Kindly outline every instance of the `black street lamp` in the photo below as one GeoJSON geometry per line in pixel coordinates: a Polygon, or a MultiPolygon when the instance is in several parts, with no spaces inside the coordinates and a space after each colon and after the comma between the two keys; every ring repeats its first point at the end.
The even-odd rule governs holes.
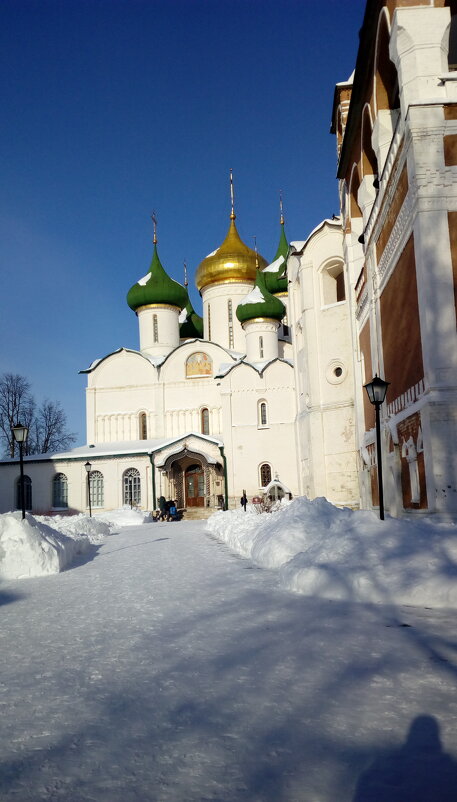
{"type": "Polygon", "coordinates": [[[20,466],[20,485],[21,491],[22,513],[22,519],[25,520],[25,491],[24,482],[23,459],[23,448],[28,436],[28,427],[24,426],[18,422],[12,429],[14,440],[19,444],[20,466]]]}
{"type": "Polygon", "coordinates": [[[91,507],[91,497],[90,476],[91,468],[92,468],[91,464],[88,460],[84,465],[87,475],[87,485],[88,495],[89,509],[89,513],[90,517],[92,516],[91,507]]]}
{"type": "Polygon", "coordinates": [[[389,384],[391,384],[380,378],[376,374],[372,381],[364,386],[367,392],[370,402],[375,406],[376,416],[376,433],[377,455],[378,486],[379,492],[379,501],[380,519],[384,521],[384,505],[383,490],[382,467],[381,441],[380,428],[380,405],[384,402],[389,384]]]}

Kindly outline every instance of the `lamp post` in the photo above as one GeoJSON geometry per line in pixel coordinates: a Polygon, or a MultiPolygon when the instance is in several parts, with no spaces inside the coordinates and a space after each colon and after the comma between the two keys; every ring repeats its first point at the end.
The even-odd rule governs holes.
{"type": "Polygon", "coordinates": [[[28,427],[23,426],[19,421],[12,429],[14,440],[19,444],[20,466],[20,485],[21,491],[22,513],[22,519],[25,520],[25,491],[24,482],[23,459],[23,448],[28,436],[28,427]]]}
{"type": "Polygon", "coordinates": [[[385,399],[389,383],[380,378],[375,374],[374,378],[364,386],[370,401],[375,406],[376,418],[376,434],[377,456],[378,485],[379,493],[379,503],[380,519],[384,521],[384,506],[383,489],[382,466],[381,444],[380,423],[380,407],[385,399]]]}
{"type": "Polygon", "coordinates": [[[84,465],[87,475],[87,485],[88,495],[89,509],[89,513],[90,517],[92,516],[91,507],[91,497],[90,476],[91,468],[92,468],[91,464],[88,460],[84,465]]]}

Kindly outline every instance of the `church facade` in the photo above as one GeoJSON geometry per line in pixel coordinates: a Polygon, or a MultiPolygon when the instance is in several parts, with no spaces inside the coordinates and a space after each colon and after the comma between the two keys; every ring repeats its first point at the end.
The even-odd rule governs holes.
{"type": "MultiPolygon", "coordinates": [[[[281,210],[279,248],[270,263],[243,243],[236,228],[233,200],[227,237],[198,267],[194,278],[202,299],[202,318],[192,308],[186,288],[170,278],[160,261],[155,231],[151,269],[130,288],[127,300],[139,323],[139,350],[120,348],[86,367],[87,445],[62,454],[26,458],[26,502],[32,511],[111,509],[130,503],[152,511],[160,494],[177,500],[180,507],[199,511],[238,506],[243,489],[249,498],[280,494],[324,496],[337,505],[378,509],[378,459],[383,463],[385,508],[393,515],[435,514],[457,518],[457,2],[445,0],[368,0],[354,74],[335,88],[331,131],[336,135],[341,215],[321,222],[304,241],[287,242],[281,210]],[[363,387],[375,374],[390,382],[386,401],[381,408],[381,457],[377,454],[374,410],[363,387]]],[[[5,460],[0,467],[0,511],[18,508],[18,463],[5,460]]]]}

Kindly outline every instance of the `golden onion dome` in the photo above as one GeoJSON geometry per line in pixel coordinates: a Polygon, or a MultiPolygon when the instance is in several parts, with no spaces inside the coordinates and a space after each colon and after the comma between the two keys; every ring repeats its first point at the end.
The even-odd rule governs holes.
{"type": "Polygon", "coordinates": [[[257,266],[262,270],[268,265],[265,259],[243,243],[238,233],[235,223],[235,216],[232,211],[229,229],[226,237],[221,246],[203,260],[197,269],[195,281],[199,291],[212,284],[231,283],[242,281],[255,282],[257,266]]]}

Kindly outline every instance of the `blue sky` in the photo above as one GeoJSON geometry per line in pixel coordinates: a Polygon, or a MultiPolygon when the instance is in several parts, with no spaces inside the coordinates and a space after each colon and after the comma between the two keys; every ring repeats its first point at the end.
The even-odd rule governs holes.
{"type": "Polygon", "coordinates": [[[304,239],[320,220],[338,211],[335,140],[329,133],[334,84],[347,78],[354,67],[365,2],[359,0],[143,0],[2,0],[0,11],[0,73],[2,77],[2,123],[0,143],[4,164],[0,193],[0,248],[3,281],[0,322],[2,347],[0,370],[27,375],[38,400],[47,397],[61,402],[80,444],[85,442],[85,377],[77,374],[93,360],[121,346],[138,348],[138,321],[125,302],[127,290],[148,270],[152,252],[152,209],[157,212],[160,259],[170,275],[183,282],[183,261],[187,261],[192,301],[199,312],[202,308],[192,280],[199,262],[224,240],[229,220],[229,169],[233,167],[238,231],[251,248],[255,234],[260,253],[270,261],[276,249],[279,235],[279,190],[283,195],[288,240],[304,239]]]}

